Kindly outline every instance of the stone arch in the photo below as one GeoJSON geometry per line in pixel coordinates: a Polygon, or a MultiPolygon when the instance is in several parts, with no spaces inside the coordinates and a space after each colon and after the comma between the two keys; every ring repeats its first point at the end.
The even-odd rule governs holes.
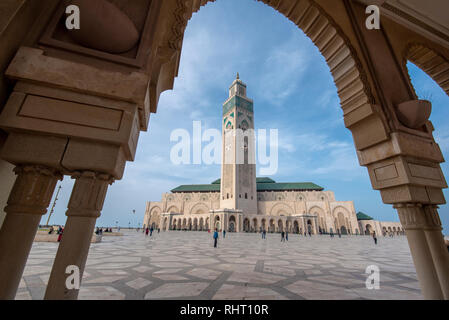
{"type": "MultiPolygon", "coordinates": [[[[350,40],[344,33],[340,26],[315,2],[307,0],[297,1],[280,0],[276,1],[266,0],[260,0],[283,15],[305,33],[315,45],[326,60],[337,88],[343,110],[351,108],[351,111],[367,104],[375,105],[374,98],[362,65],[350,40]]],[[[195,1],[192,7],[192,13],[186,11],[186,7],[180,4],[172,10],[176,22],[171,30],[162,41],[167,41],[174,50],[180,50],[182,46],[183,34],[188,21],[194,12],[199,11],[201,7],[216,0],[195,1]]],[[[165,90],[173,88],[173,81],[168,81],[167,86],[163,87],[159,94],[165,90]]],[[[177,64],[167,58],[166,63],[170,65],[177,64]]],[[[167,71],[172,70],[167,67],[167,71]]]]}
{"type": "Polygon", "coordinates": [[[170,206],[166,211],[166,212],[171,213],[181,213],[178,207],[174,205],[170,206]]]}
{"type": "Polygon", "coordinates": [[[208,205],[204,203],[196,203],[190,210],[190,214],[203,214],[208,213],[210,209],[208,205]]]}
{"type": "Polygon", "coordinates": [[[279,213],[283,213],[287,215],[288,216],[293,214],[294,212],[294,211],[290,206],[285,203],[277,203],[271,208],[270,213],[270,215],[277,216],[281,214],[279,213]]]}
{"type": "Polygon", "coordinates": [[[293,232],[295,233],[299,233],[299,224],[298,220],[294,220],[293,225],[293,232]]]}
{"type": "Polygon", "coordinates": [[[259,223],[258,225],[258,220],[256,217],[252,219],[252,224],[253,224],[252,228],[253,226],[253,231],[256,232],[258,231],[259,223]]]}
{"type": "Polygon", "coordinates": [[[228,230],[230,232],[236,232],[237,230],[237,226],[236,217],[233,215],[232,214],[229,218],[228,227],[229,225],[228,230]]]}
{"type": "Polygon", "coordinates": [[[275,232],[275,221],[272,217],[269,221],[269,232],[275,232]]]}
{"type": "Polygon", "coordinates": [[[279,232],[285,231],[284,230],[284,224],[282,220],[283,219],[278,219],[277,225],[278,231],[279,232]]]}
{"type": "Polygon", "coordinates": [[[448,71],[449,73],[449,60],[432,49],[422,44],[413,43],[408,45],[403,55],[403,66],[404,70],[407,70],[407,61],[410,61],[422,70],[427,74],[449,95],[449,82],[447,76],[448,71]]]}
{"type": "Polygon", "coordinates": [[[250,230],[250,220],[248,218],[244,218],[243,223],[243,231],[245,232],[249,232],[250,230]]]}
{"type": "Polygon", "coordinates": [[[342,206],[338,206],[333,209],[333,214],[335,226],[336,230],[341,230],[341,227],[345,225],[346,231],[349,227],[350,226],[346,224],[346,219],[347,217],[349,221],[350,214],[349,210],[342,206]]]}
{"type": "Polygon", "coordinates": [[[365,235],[370,235],[374,232],[374,228],[370,225],[372,224],[366,224],[365,227],[365,235]]]}
{"type": "Polygon", "coordinates": [[[160,207],[158,206],[156,206],[150,209],[149,219],[147,222],[147,224],[148,226],[152,224],[153,223],[159,223],[160,217],[162,211],[160,207]]]}
{"type": "Polygon", "coordinates": [[[327,230],[327,226],[325,218],[325,213],[324,209],[318,206],[313,206],[307,211],[311,214],[317,215],[318,225],[319,229],[324,232],[327,230]]]}

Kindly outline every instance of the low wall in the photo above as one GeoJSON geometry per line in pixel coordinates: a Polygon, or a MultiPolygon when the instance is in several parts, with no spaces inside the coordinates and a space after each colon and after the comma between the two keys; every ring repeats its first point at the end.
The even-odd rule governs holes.
{"type": "Polygon", "coordinates": [[[123,233],[117,232],[103,232],[102,236],[123,236],[123,233]]]}
{"type": "MultiPolygon", "coordinates": [[[[53,234],[48,234],[48,232],[44,231],[38,231],[35,237],[34,242],[58,242],[58,237],[59,235],[55,233],[53,234]]],[[[102,236],[97,235],[93,234],[91,239],[91,243],[96,243],[101,242],[102,238],[102,236]]]]}

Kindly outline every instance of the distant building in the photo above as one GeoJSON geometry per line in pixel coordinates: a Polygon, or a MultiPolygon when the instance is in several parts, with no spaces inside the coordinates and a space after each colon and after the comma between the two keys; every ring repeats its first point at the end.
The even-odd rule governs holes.
{"type": "Polygon", "coordinates": [[[232,232],[258,232],[262,230],[269,232],[279,232],[284,231],[315,234],[326,233],[359,234],[375,231],[379,234],[383,226],[399,228],[400,224],[378,222],[365,215],[359,220],[352,201],[336,201],[334,192],[328,191],[312,182],[297,182],[279,183],[268,177],[256,178],[255,160],[250,161],[254,151],[254,143],[251,143],[251,136],[247,135],[240,143],[235,137],[236,128],[245,132],[249,129],[254,129],[254,120],[253,101],[246,96],[246,86],[238,77],[229,88],[229,97],[223,105],[223,140],[221,178],[209,184],[191,185],[182,185],[162,195],[162,201],[147,203],[143,225],[157,227],[163,230],[206,230],[215,228],[232,232]],[[242,148],[243,162],[235,161],[242,148]]]}
{"type": "Polygon", "coordinates": [[[358,212],[357,217],[359,228],[363,234],[369,235],[374,232],[378,235],[404,235],[405,232],[400,222],[394,222],[376,221],[371,217],[362,212],[358,212]]]}

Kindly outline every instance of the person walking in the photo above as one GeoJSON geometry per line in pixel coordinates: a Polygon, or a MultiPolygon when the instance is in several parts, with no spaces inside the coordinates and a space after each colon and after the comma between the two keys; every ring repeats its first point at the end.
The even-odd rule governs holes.
{"type": "Polygon", "coordinates": [[[226,231],[224,228],[223,230],[223,237],[224,239],[226,235],[226,231]]]}
{"type": "Polygon", "coordinates": [[[217,248],[218,242],[218,235],[219,237],[218,232],[218,231],[216,228],[215,231],[213,235],[214,243],[214,248],[217,248]]]}
{"type": "Polygon", "coordinates": [[[281,242],[285,242],[285,233],[283,230],[281,233],[281,242]]]}
{"type": "Polygon", "coordinates": [[[286,231],[285,234],[285,240],[288,241],[288,231],[286,231]]]}
{"type": "Polygon", "coordinates": [[[59,233],[57,241],[60,242],[61,241],[64,230],[64,228],[61,228],[59,233]]]}
{"type": "Polygon", "coordinates": [[[373,235],[373,239],[376,246],[377,244],[377,238],[376,233],[374,230],[372,237],[373,235]]]}
{"type": "Polygon", "coordinates": [[[145,231],[145,235],[148,236],[149,232],[149,228],[147,227],[145,231]]]}
{"type": "Polygon", "coordinates": [[[150,238],[152,235],[153,231],[153,227],[151,227],[150,230],[150,238]]]}

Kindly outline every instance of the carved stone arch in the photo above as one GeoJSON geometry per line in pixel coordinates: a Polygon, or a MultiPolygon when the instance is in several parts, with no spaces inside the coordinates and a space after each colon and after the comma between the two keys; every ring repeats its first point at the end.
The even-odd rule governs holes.
{"type": "Polygon", "coordinates": [[[346,208],[342,206],[337,206],[333,209],[332,213],[335,219],[336,218],[337,218],[338,211],[342,211],[344,215],[348,217],[349,218],[350,211],[346,208]]]}
{"type": "Polygon", "coordinates": [[[288,216],[292,215],[294,212],[294,211],[290,206],[285,203],[277,203],[272,207],[270,211],[270,215],[275,216],[279,216],[281,212],[285,212],[285,215],[288,216]]]}
{"type": "Polygon", "coordinates": [[[181,213],[178,207],[174,205],[170,206],[166,211],[166,212],[173,213],[181,213]]]}
{"type": "MultiPolygon", "coordinates": [[[[370,110],[369,115],[378,119],[378,125],[382,123],[380,130],[387,131],[389,127],[387,122],[374,106],[376,102],[364,68],[349,38],[329,14],[314,1],[308,0],[295,1],[287,0],[259,0],[279,12],[296,25],[309,37],[326,60],[337,88],[340,101],[345,116],[360,108],[370,110]]],[[[214,0],[189,2],[188,6],[181,1],[177,1],[177,6],[172,10],[175,23],[169,29],[162,42],[168,41],[168,46],[174,50],[181,51],[184,30],[193,13],[199,11],[201,7],[214,0]]],[[[353,121],[348,127],[357,123],[353,121]]],[[[181,56],[178,51],[177,57],[181,56]]]]}
{"type": "Polygon", "coordinates": [[[174,201],[174,196],[172,195],[168,195],[166,199],[168,201],[166,202],[170,202],[174,201]]]}
{"type": "Polygon", "coordinates": [[[323,215],[324,217],[325,212],[323,208],[320,207],[315,205],[308,209],[308,212],[312,214],[323,215]]]}
{"type": "Polygon", "coordinates": [[[449,58],[447,58],[425,45],[417,43],[410,43],[403,54],[403,67],[411,82],[406,64],[408,60],[413,63],[427,74],[449,95],[449,58]]]}
{"type": "Polygon", "coordinates": [[[208,201],[209,199],[208,195],[204,194],[200,195],[200,200],[203,201],[208,201]]]}
{"type": "Polygon", "coordinates": [[[322,231],[323,231],[327,230],[327,226],[325,216],[325,210],[322,208],[316,205],[308,209],[308,212],[311,214],[317,215],[318,225],[319,229],[322,231]]]}
{"type": "Polygon", "coordinates": [[[191,214],[203,214],[208,213],[210,209],[208,205],[204,203],[197,203],[191,208],[190,213],[191,214]]]}

